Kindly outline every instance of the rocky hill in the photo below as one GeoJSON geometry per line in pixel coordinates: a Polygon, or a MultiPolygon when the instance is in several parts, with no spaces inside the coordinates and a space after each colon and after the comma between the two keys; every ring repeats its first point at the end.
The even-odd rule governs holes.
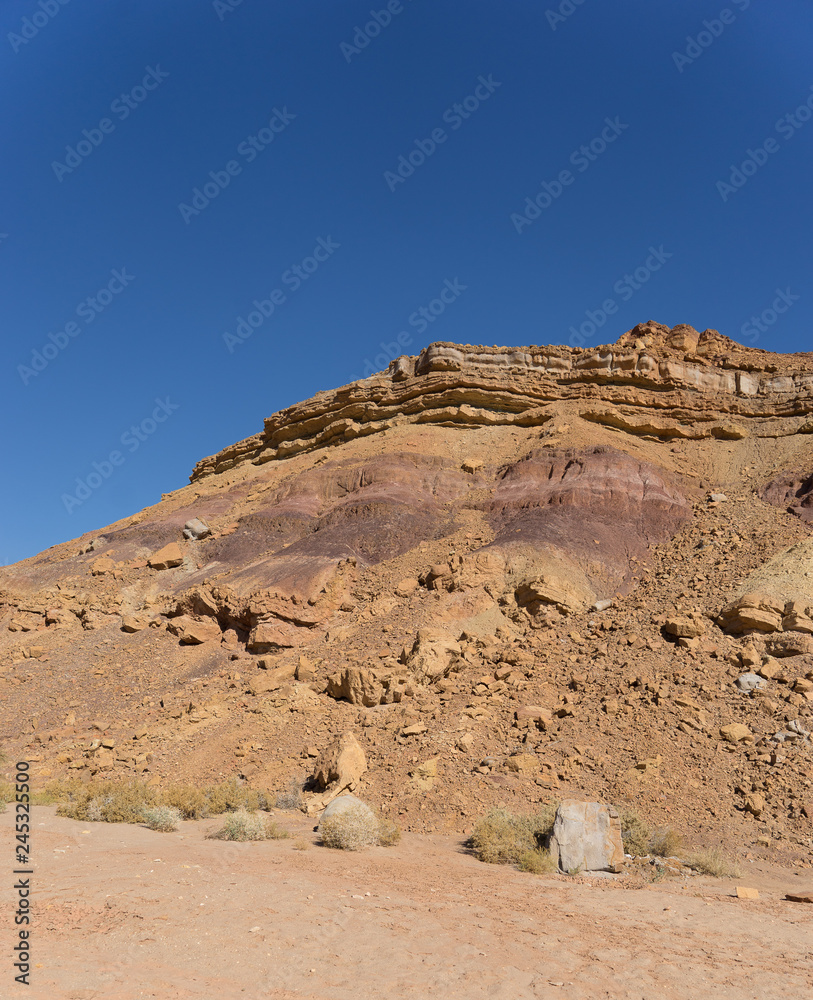
{"type": "Polygon", "coordinates": [[[29,757],[37,775],[208,781],[231,776],[276,791],[319,773],[305,804],[318,805],[338,784],[324,753],[343,732],[355,762],[350,780],[358,792],[409,829],[463,831],[489,805],[503,802],[518,810],[572,791],[631,805],[656,823],[670,823],[714,842],[726,838],[758,851],[813,854],[813,801],[810,735],[813,716],[813,354],[780,355],[741,346],[715,332],[648,322],[599,349],[431,344],[419,356],[397,358],[385,372],[314,397],[267,418],[261,432],[197,463],[188,484],[132,517],[0,571],[0,738],[10,758],[29,757]]]}

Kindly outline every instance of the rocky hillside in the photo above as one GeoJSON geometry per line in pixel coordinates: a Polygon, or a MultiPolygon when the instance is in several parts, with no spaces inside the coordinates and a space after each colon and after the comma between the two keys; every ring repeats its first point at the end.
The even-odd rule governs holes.
{"type": "Polygon", "coordinates": [[[10,758],[29,757],[38,775],[208,781],[233,776],[275,792],[318,773],[305,801],[314,809],[342,783],[327,751],[342,733],[356,791],[410,829],[464,830],[490,803],[522,808],[571,791],[604,798],[713,841],[727,838],[754,851],[813,853],[813,800],[810,735],[813,717],[813,354],[781,355],[743,347],[715,332],[649,322],[601,348],[432,346],[370,378],[327,392],[267,418],[261,432],[197,464],[187,486],[125,520],[0,571],[0,737],[10,758]]]}

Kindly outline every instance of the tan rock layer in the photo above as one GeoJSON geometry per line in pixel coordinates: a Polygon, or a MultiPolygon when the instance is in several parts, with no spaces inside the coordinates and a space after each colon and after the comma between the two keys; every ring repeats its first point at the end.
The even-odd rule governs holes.
{"type": "Polygon", "coordinates": [[[716,437],[730,440],[747,436],[774,437],[813,431],[813,355],[794,355],[794,372],[779,373],[774,354],[740,346],[711,330],[700,334],[685,325],[670,329],[652,322],[635,327],[614,345],[585,350],[560,346],[504,348],[434,343],[415,357],[404,356],[393,361],[386,372],[315,396],[266,418],[263,431],[198,462],[190,478],[192,482],[245,462],[262,463],[385,430],[403,423],[434,423],[445,426],[541,425],[551,418],[548,404],[565,400],[587,401],[582,417],[636,434],[650,434],[660,437],[716,437]],[[595,406],[597,402],[610,403],[610,409],[595,406]]]}

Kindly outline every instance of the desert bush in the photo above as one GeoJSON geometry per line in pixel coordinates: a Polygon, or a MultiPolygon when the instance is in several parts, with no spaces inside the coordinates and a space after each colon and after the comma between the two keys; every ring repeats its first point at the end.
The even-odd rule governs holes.
{"type": "Polygon", "coordinates": [[[303,838],[297,838],[292,845],[293,849],[299,851],[305,851],[309,849],[309,844],[303,838]]]}
{"type": "Polygon", "coordinates": [[[735,878],[741,876],[741,871],[737,864],[726,856],[719,847],[693,852],[685,858],[686,865],[698,872],[720,878],[735,878]]]}
{"type": "Polygon", "coordinates": [[[73,782],[63,784],[60,793],[61,801],[57,810],[58,815],[83,821],[141,823],[145,808],[159,804],[154,788],[139,782],[92,781],[87,783],[73,782]]]}
{"type": "Polygon", "coordinates": [[[209,834],[209,838],[232,841],[257,841],[269,839],[284,839],[290,836],[288,832],[282,829],[265,815],[248,811],[244,808],[240,808],[226,816],[223,827],[213,833],[209,834]]]}
{"type": "Polygon", "coordinates": [[[276,808],[284,810],[299,810],[303,804],[302,787],[302,782],[296,778],[292,778],[286,788],[277,794],[273,804],[276,808]]]}
{"type": "Polygon", "coordinates": [[[535,874],[548,874],[558,871],[558,866],[550,851],[540,849],[536,848],[525,852],[520,857],[518,863],[518,868],[523,871],[535,874]]]}
{"type": "Polygon", "coordinates": [[[379,843],[379,821],[373,812],[362,803],[356,803],[345,809],[323,819],[318,828],[324,845],[330,848],[345,850],[359,850],[379,843]]]}
{"type": "Polygon", "coordinates": [[[649,853],[650,841],[652,834],[651,828],[632,810],[622,807],[616,807],[620,820],[623,846],[625,853],[634,856],[642,856],[649,853]]]}
{"type": "Polygon", "coordinates": [[[171,832],[176,830],[182,817],[180,812],[176,807],[165,805],[146,807],[143,813],[143,819],[145,823],[150,829],[162,832],[171,832]]]}
{"type": "Polygon", "coordinates": [[[515,814],[505,809],[493,809],[478,821],[468,842],[478,859],[487,863],[504,864],[519,864],[523,857],[534,851],[542,852],[546,840],[551,834],[556,811],[556,803],[549,803],[535,815],[515,814]]]}
{"type": "Polygon", "coordinates": [[[663,858],[677,856],[682,849],[684,844],[684,839],[682,835],[669,826],[656,832],[651,836],[649,843],[649,848],[651,853],[663,858]]]}
{"type": "Polygon", "coordinates": [[[384,818],[379,820],[378,842],[381,846],[388,847],[397,845],[400,841],[401,837],[401,829],[396,823],[388,819],[384,818]]]}

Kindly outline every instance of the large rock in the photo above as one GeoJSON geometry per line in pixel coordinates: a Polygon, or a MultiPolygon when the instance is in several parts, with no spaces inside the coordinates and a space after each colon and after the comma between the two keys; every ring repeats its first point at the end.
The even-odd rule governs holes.
{"type": "Polygon", "coordinates": [[[199,540],[208,536],[212,532],[207,524],[198,518],[194,518],[186,522],[183,532],[185,538],[190,539],[199,540]]]}
{"type": "Polygon", "coordinates": [[[352,732],[346,731],[318,757],[313,774],[314,781],[320,789],[325,789],[331,786],[339,786],[337,792],[354,785],[367,769],[366,756],[363,749],[352,732]]]}
{"type": "Polygon", "coordinates": [[[325,808],[320,818],[320,823],[327,819],[341,814],[351,809],[360,809],[369,819],[374,820],[374,814],[368,805],[351,793],[347,793],[337,797],[330,802],[325,808]]]}
{"type": "Polygon", "coordinates": [[[163,570],[180,566],[183,562],[183,553],[179,545],[175,542],[171,542],[156,552],[149,558],[148,563],[151,568],[158,570],[163,570]]]}
{"type": "Polygon", "coordinates": [[[177,636],[182,644],[189,645],[195,645],[210,641],[220,641],[221,635],[221,630],[217,621],[212,619],[197,620],[189,616],[184,615],[170,620],[167,625],[168,630],[177,636]]]}
{"type": "Polygon", "coordinates": [[[418,630],[412,649],[406,657],[405,664],[416,682],[420,684],[430,684],[445,677],[458,666],[462,653],[460,644],[445,633],[427,628],[418,630]]]}
{"type": "Polygon", "coordinates": [[[338,700],[345,700],[355,705],[370,707],[381,704],[384,696],[384,686],[374,676],[370,670],[353,666],[349,666],[328,678],[327,691],[328,696],[338,700]]]}
{"type": "Polygon", "coordinates": [[[574,800],[563,800],[557,810],[551,841],[551,852],[562,870],[567,872],[584,871],[599,871],[620,872],[624,859],[620,820],[617,811],[609,806],[594,802],[585,802],[574,800]]]}
{"type": "Polygon", "coordinates": [[[313,775],[313,781],[319,791],[306,797],[303,808],[309,816],[318,813],[343,792],[355,789],[361,776],[367,769],[366,755],[352,732],[347,731],[322,752],[315,765],[313,775]]]}

